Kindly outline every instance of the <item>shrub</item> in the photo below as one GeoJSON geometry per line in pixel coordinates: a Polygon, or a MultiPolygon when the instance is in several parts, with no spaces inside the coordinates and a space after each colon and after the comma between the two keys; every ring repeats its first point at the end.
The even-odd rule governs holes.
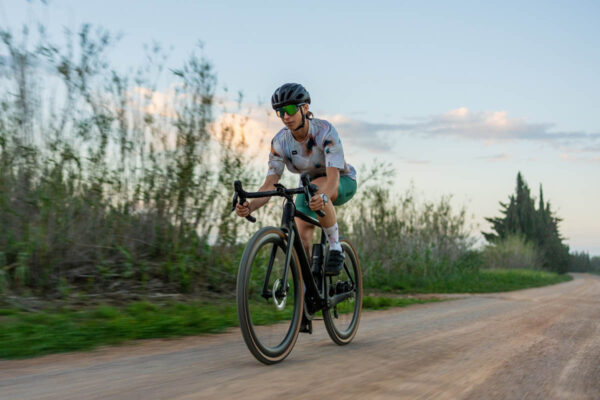
{"type": "Polygon", "coordinates": [[[487,245],[483,251],[484,264],[486,268],[505,269],[513,269],[517,268],[532,269],[540,269],[542,261],[539,252],[534,244],[527,241],[524,237],[517,235],[511,235],[504,239],[494,241],[494,243],[487,245]]]}

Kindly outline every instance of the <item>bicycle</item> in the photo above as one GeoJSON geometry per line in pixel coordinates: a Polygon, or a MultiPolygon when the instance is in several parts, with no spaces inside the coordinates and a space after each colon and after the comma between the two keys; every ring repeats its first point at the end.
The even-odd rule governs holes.
{"type": "MultiPolygon", "coordinates": [[[[308,176],[301,175],[302,187],[289,190],[279,183],[275,185],[276,190],[261,192],[245,192],[240,181],[234,183],[233,210],[238,202],[242,204],[249,198],[280,196],[285,198],[280,227],[265,227],[256,232],[248,242],[241,259],[238,272],[236,291],[239,323],[245,343],[256,359],[266,364],[273,364],[284,360],[290,353],[300,332],[312,333],[312,321],[316,313],[321,311],[328,335],[337,345],[346,345],[352,341],[358,329],[362,305],[362,277],[360,263],[353,245],[346,238],[339,238],[346,258],[341,273],[336,276],[326,276],[324,272],[327,250],[326,244],[327,238],[319,221],[295,209],[293,195],[304,193],[308,201],[318,188],[310,182],[308,176]],[[313,244],[310,264],[301,240],[294,216],[321,228],[320,242],[313,244]]],[[[250,215],[245,218],[254,223],[256,218],[250,215]]]]}

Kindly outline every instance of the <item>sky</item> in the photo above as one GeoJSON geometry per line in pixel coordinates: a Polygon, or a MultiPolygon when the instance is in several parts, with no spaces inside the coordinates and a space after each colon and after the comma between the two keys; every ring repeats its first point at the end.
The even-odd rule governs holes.
{"type": "Polygon", "coordinates": [[[256,128],[275,134],[281,124],[274,115],[266,113],[273,89],[286,82],[300,82],[311,92],[311,109],[317,117],[327,119],[336,127],[343,142],[347,161],[355,166],[370,165],[374,159],[391,163],[396,172],[394,190],[400,194],[413,184],[423,197],[431,200],[451,194],[457,206],[465,206],[481,230],[490,229],[484,217],[499,216],[499,201],[505,201],[514,190],[517,172],[521,171],[536,197],[540,184],[557,215],[562,218],[561,231],[572,249],[600,256],[600,69],[600,1],[459,2],[435,1],[313,1],[285,2],[263,1],[102,1],[48,0],[46,5],[39,1],[0,0],[0,25],[15,30],[24,22],[40,21],[49,26],[49,35],[59,38],[64,26],[74,30],[86,22],[123,34],[119,43],[110,53],[113,62],[126,68],[143,62],[143,44],[155,40],[172,49],[168,63],[174,67],[180,66],[200,41],[219,78],[219,91],[244,92],[245,105],[251,109],[256,128]]]}

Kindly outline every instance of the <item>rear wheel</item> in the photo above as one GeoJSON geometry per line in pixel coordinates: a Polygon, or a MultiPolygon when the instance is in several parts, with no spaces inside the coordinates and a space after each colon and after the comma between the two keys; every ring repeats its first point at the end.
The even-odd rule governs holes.
{"type": "Polygon", "coordinates": [[[331,308],[323,310],[324,323],[327,331],[331,339],[339,345],[344,345],[349,343],[353,340],[358,328],[362,306],[362,274],[360,265],[357,254],[352,244],[346,239],[340,240],[345,256],[344,267],[339,275],[326,278],[329,279],[328,286],[329,291],[328,296],[330,298],[337,296],[343,297],[345,299],[331,308]]]}
{"type": "Polygon", "coordinates": [[[297,254],[292,247],[292,256],[287,269],[287,284],[282,284],[285,267],[285,254],[287,246],[287,236],[278,228],[268,227],[260,230],[251,238],[245,249],[240,263],[237,280],[237,296],[238,316],[243,337],[251,353],[260,361],[266,364],[272,364],[283,360],[288,356],[297,340],[303,308],[303,291],[297,254]]]}

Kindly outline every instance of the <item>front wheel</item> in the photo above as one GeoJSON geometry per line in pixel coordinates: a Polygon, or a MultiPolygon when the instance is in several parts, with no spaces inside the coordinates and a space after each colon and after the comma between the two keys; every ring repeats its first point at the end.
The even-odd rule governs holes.
{"type": "Polygon", "coordinates": [[[246,246],[240,263],[237,280],[237,296],[238,316],[243,337],[251,353],[260,361],[266,364],[272,364],[283,360],[288,356],[297,340],[303,308],[303,291],[298,258],[292,243],[292,252],[289,264],[285,265],[286,251],[288,244],[287,237],[280,228],[266,227],[255,233],[246,246]],[[287,283],[284,283],[284,272],[287,268],[287,283]]]}
{"type": "Polygon", "coordinates": [[[362,274],[358,256],[352,244],[346,239],[341,239],[340,242],[345,255],[344,267],[339,275],[332,277],[328,277],[328,297],[331,298],[337,296],[341,296],[344,300],[332,307],[323,310],[324,323],[327,331],[331,339],[339,345],[344,345],[350,343],[356,334],[358,328],[362,306],[362,274]]]}

